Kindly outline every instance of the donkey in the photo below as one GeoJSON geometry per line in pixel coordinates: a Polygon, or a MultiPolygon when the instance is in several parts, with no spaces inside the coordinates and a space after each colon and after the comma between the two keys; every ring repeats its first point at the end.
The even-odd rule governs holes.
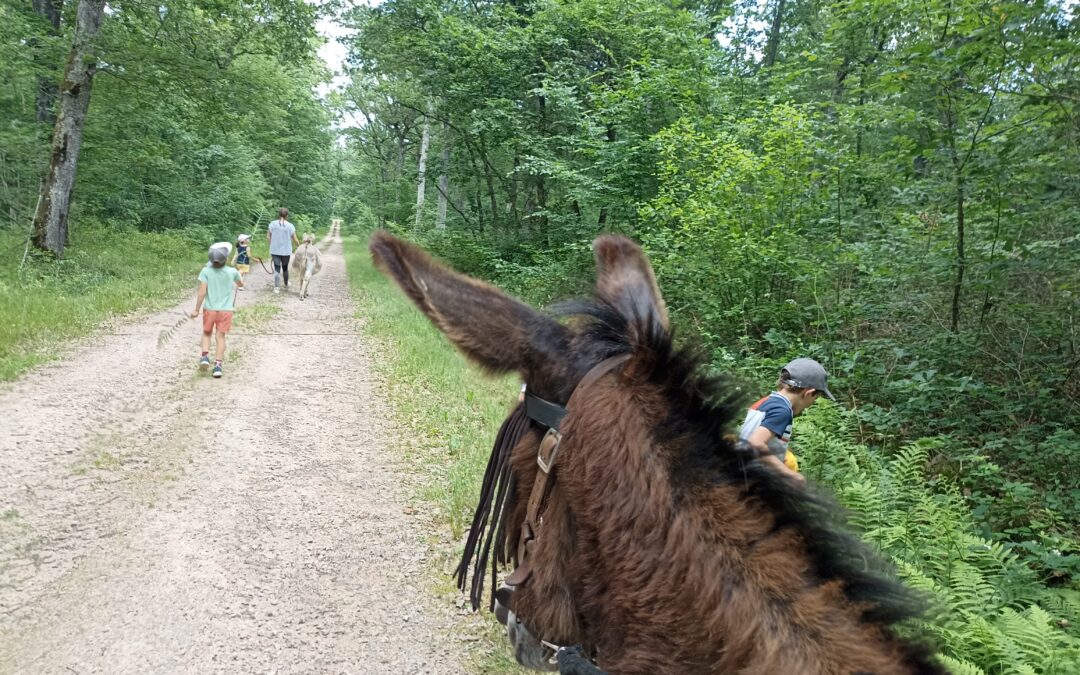
{"type": "Polygon", "coordinates": [[[320,253],[314,244],[314,236],[309,233],[304,235],[303,243],[296,251],[291,264],[294,274],[301,275],[302,279],[301,284],[300,299],[305,300],[308,294],[311,277],[321,271],[322,264],[320,253]]]}
{"type": "Polygon", "coordinates": [[[870,674],[945,673],[928,648],[897,636],[891,625],[920,611],[920,600],[894,581],[880,558],[843,528],[833,502],[814,491],[798,487],[755,460],[726,433],[742,410],[736,388],[728,379],[703,374],[700,356],[674,346],[665,305],[646,257],[637,245],[621,236],[603,235],[593,243],[597,273],[595,298],[562,307],[570,321],[559,322],[487,284],[449,270],[418,248],[378,231],[368,245],[376,264],[465,355],[492,373],[517,372],[527,384],[527,394],[500,429],[457,579],[464,591],[469,564],[474,563],[471,593],[474,610],[482,600],[489,552],[493,578],[501,562],[517,565],[489,603],[506,624],[519,663],[547,671],[577,655],[576,673],[600,668],[610,673],[870,674]]]}

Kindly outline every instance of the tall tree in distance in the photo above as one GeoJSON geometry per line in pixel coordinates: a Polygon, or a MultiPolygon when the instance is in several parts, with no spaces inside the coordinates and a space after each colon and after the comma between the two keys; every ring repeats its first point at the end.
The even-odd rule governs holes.
{"type": "Polygon", "coordinates": [[[430,129],[430,116],[432,107],[429,101],[428,108],[428,114],[424,119],[421,145],[418,163],[417,192],[414,221],[414,227],[418,229],[422,219],[425,197],[426,175],[427,157],[431,134],[430,129]]]}
{"type": "Polygon", "coordinates": [[[97,60],[93,53],[92,44],[100,31],[104,12],[105,0],[79,0],[73,44],[65,67],[60,93],[59,112],[55,128],[48,171],[42,186],[37,210],[34,217],[32,240],[38,249],[51,251],[56,257],[62,257],[67,240],[68,217],[87,112],[89,106],[92,81],[97,68],[97,60]]]}
{"type": "MultiPolygon", "coordinates": [[[[38,122],[46,124],[53,124],[55,120],[54,108],[58,87],[53,79],[42,75],[38,80],[38,90],[36,98],[36,118],[38,122]]],[[[62,0],[33,0],[33,6],[34,12],[46,20],[50,26],[52,35],[59,35],[63,4],[62,0]]]]}

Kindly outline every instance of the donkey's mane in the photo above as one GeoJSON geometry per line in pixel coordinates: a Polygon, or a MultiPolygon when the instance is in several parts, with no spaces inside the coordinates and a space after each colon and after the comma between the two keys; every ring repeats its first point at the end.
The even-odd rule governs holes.
{"type": "MultiPolygon", "coordinates": [[[[742,484],[748,497],[757,499],[774,514],[776,530],[791,527],[801,533],[811,568],[820,581],[840,580],[845,596],[862,608],[862,620],[886,625],[919,615],[926,606],[922,598],[899,583],[882,556],[848,530],[844,513],[834,499],[813,489],[801,488],[755,460],[727,434],[731,424],[744,410],[745,397],[730,377],[706,373],[703,351],[693,346],[676,346],[672,330],[660,325],[635,325],[602,298],[590,301],[571,301],[557,306],[553,312],[565,316],[576,316],[581,323],[575,346],[578,354],[596,359],[633,350],[636,356],[633,375],[658,388],[669,403],[669,413],[654,432],[657,443],[669,444],[679,439],[685,449],[671,460],[669,480],[676,500],[691,500],[704,491],[720,485],[742,484]]],[[[595,363],[583,363],[577,367],[586,371],[595,363]]]]}

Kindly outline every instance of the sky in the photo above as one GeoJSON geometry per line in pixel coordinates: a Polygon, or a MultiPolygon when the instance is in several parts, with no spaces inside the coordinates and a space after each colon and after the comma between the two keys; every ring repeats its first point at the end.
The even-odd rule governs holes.
{"type": "MultiPolygon", "coordinates": [[[[352,31],[339,25],[333,17],[326,16],[320,19],[316,25],[317,32],[322,36],[327,38],[327,42],[318,50],[318,54],[331,70],[333,74],[331,82],[322,84],[317,88],[318,95],[325,97],[330,91],[341,88],[347,81],[347,77],[343,73],[345,60],[347,56],[347,47],[338,39],[348,36],[352,31]]],[[[381,0],[344,0],[343,4],[349,7],[378,4],[381,0]]]]}
{"type": "Polygon", "coordinates": [[[347,54],[347,47],[337,39],[346,35],[350,32],[329,18],[324,18],[319,20],[316,27],[319,34],[327,38],[327,42],[319,48],[318,54],[331,70],[333,75],[330,82],[320,84],[317,88],[317,92],[320,97],[325,97],[330,91],[341,88],[347,81],[347,77],[343,73],[344,64],[347,54]]]}

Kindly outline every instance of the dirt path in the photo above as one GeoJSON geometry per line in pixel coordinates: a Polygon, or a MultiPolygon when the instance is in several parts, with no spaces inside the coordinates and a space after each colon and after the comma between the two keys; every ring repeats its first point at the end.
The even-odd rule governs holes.
{"type": "Polygon", "coordinates": [[[393,434],[371,370],[372,355],[357,332],[339,237],[323,242],[324,268],[312,283],[312,297],[302,303],[295,293],[272,296],[270,279],[256,264],[237,306],[268,304],[281,308],[258,335],[241,325],[233,331],[223,380],[196,373],[198,327],[192,321],[161,347],[157,339],[193,302],[129,325],[0,391],[4,430],[0,434],[0,673],[303,672],[334,673],[463,673],[448,644],[452,615],[425,600],[423,522],[406,507],[407,488],[389,446],[393,434]]]}

